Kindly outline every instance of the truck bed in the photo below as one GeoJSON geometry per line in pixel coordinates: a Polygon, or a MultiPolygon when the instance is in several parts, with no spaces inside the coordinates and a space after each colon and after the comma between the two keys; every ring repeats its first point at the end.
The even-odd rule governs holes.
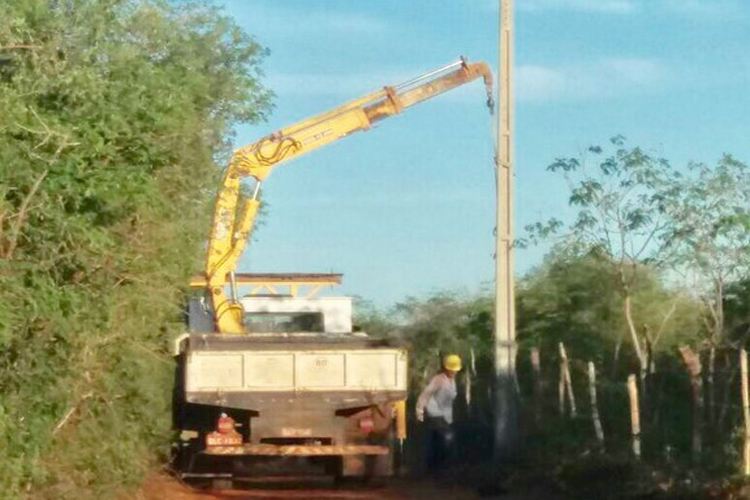
{"type": "Polygon", "coordinates": [[[407,349],[390,342],[362,337],[339,335],[236,335],[190,335],[185,368],[185,385],[187,402],[229,406],[262,412],[265,407],[283,405],[306,406],[310,403],[326,401],[328,407],[341,408],[380,403],[386,401],[405,398],[407,387],[407,349]]]}

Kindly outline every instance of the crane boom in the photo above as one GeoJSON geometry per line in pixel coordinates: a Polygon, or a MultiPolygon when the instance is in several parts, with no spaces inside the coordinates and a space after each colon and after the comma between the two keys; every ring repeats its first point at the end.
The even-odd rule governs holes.
{"type": "Polygon", "coordinates": [[[469,63],[463,57],[457,62],[396,86],[386,86],[381,90],[324,113],[282,129],[234,152],[218,193],[209,240],[204,279],[193,280],[190,284],[208,288],[217,333],[243,333],[242,309],[235,297],[227,298],[225,289],[240,257],[253,227],[260,204],[259,196],[262,183],[275,167],[359,131],[366,131],[376,122],[399,113],[414,105],[481,77],[484,81],[487,95],[487,104],[492,112],[492,74],[486,63],[469,63]],[[240,203],[241,180],[251,176],[256,182],[252,196],[240,203]]]}

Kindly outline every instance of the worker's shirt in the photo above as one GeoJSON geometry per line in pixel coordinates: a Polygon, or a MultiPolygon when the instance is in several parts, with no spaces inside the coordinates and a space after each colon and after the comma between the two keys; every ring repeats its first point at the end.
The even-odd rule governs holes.
{"type": "Polygon", "coordinates": [[[430,382],[425,388],[420,395],[417,402],[417,413],[425,412],[427,417],[443,417],[450,425],[453,421],[453,403],[457,395],[457,391],[455,379],[450,378],[444,373],[439,373],[432,378],[430,382]]]}

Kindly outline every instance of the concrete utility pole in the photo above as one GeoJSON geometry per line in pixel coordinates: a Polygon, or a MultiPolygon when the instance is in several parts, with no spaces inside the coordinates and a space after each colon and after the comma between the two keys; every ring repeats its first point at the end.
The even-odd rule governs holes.
{"type": "Polygon", "coordinates": [[[496,373],[495,400],[495,458],[500,461],[512,458],[518,435],[518,408],[516,375],[515,310],[513,270],[513,195],[512,189],[513,177],[512,161],[513,157],[513,89],[512,85],[513,55],[513,0],[500,0],[499,36],[498,118],[496,163],[497,201],[495,303],[495,369],[496,373]]]}

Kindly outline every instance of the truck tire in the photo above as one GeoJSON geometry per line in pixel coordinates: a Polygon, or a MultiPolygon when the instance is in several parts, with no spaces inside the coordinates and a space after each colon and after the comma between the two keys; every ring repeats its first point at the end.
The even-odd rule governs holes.
{"type": "Polygon", "coordinates": [[[369,457],[369,476],[374,477],[387,478],[397,476],[401,461],[399,454],[399,447],[394,427],[388,431],[388,435],[384,437],[377,443],[388,447],[388,454],[369,457]]]}
{"type": "Polygon", "coordinates": [[[173,466],[178,473],[183,474],[188,474],[193,472],[196,458],[196,454],[192,443],[186,443],[178,442],[174,453],[173,462],[173,466]]]}

